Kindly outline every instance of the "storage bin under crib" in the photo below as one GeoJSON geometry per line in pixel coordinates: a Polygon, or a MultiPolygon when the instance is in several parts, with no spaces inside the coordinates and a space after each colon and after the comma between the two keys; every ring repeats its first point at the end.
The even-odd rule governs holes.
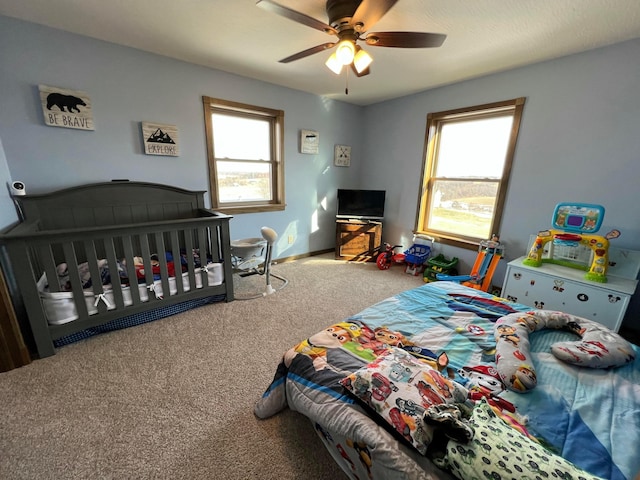
{"type": "Polygon", "coordinates": [[[55,353],[53,341],[118,320],[210,297],[233,301],[233,289],[229,234],[229,217],[203,208],[203,192],[193,192],[169,186],[139,182],[108,182],[71,188],[49,194],[25,196],[17,200],[25,221],[0,236],[0,243],[6,250],[10,265],[9,273],[14,279],[32,334],[37,353],[41,358],[55,353]],[[66,265],[65,278],[60,280],[60,265],[66,265]]]}

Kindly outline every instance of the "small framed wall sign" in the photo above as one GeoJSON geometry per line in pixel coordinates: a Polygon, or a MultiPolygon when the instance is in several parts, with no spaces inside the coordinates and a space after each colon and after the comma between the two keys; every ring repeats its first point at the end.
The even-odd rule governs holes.
{"type": "Polygon", "coordinates": [[[335,145],[334,156],[334,164],[337,166],[341,166],[346,167],[350,166],[351,154],[351,147],[346,145],[335,145]]]}
{"type": "Polygon", "coordinates": [[[39,85],[39,90],[44,119],[45,124],[50,126],[86,130],[95,130],[94,126],[91,100],[86,92],[66,89],[44,85],[39,85]]]}
{"type": "Polygon", "coordinates": [[[300,152],[304,154],[319,154],[319,134],[317,131],[307,130],[301,130],[300,152]]]}
{"type": "Polygon", "coordinates": [[[142,122],[142,132],[145,151],[145,154],[152,155],[175,156],[179,156],[179,149],[178,130],[176,125],[161,124],[149,122],[142,122]]]}

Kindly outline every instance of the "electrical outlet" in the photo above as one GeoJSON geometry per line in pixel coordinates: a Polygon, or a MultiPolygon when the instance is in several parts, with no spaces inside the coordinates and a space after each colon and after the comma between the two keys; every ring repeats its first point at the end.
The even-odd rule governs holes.
{"type": "Polygon", "coordinates": [[[294,242],[294,237],[293,235],[289,235],[288,238],[288,244],[293,244],[294,242]]]}

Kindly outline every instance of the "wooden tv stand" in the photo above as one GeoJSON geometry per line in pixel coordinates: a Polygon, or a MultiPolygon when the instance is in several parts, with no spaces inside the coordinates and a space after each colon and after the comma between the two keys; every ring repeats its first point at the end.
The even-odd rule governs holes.
{"type": "Polygon", "coordinates": [[[375,261],[376,255],[381,244],[382,240],[382,222],[353,219],[336,219],[336,239],[335,258],[339,259],[364,262],[369,261],[375,261]]]}

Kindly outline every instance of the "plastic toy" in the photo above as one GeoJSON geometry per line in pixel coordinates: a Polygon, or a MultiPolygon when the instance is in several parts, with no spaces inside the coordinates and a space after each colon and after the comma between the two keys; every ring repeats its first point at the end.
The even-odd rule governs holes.
{"type": "Polygon", "coordinates": [[[424,264],[431,254],[433,242],[433,238],[423,235],[414,235],[414,244],[409,249],[404,252],[406,265],[405,270],[406,273],[416,276],[420,274],[424,271],[424,264]]]}
{"type": "Polygon", "coordinates": [[[442,254],[438,254],[437,256],[427,260],[423,277],[424,282],[428,282],[437,281],[437,274],[451,275],[454,276],[458,274],[456,267],[458,263],[458,258],[456,257],[449,259],[442,254]]]}
{"type": "Polygon", "coordinates": [[[379,269],[384,270],[389,269],[392,264],[396,263],[401,264],[405,264],[405,253],[395,252],[396,248],[402,248],[402,245],[396,245],[392,246],[390,243],[384,242],[385,250],[378,254],[376,259],[376,263],[379,269]]]}
{"type": "Polygon", "coordinates": [[[588,280],[603,283],[607,282],[606,274],[608,265],[609,238],[614,238],[620,235],[612,232],[606,236],[595,235],[601,225],[605,211],[604,207],[599,205],[575,203],[559,203],[555,208],[552,219],[552,229],[540,231],[522,264],[538,267],[545,263],[553,263],[573,268],[588,270],[584,277],[588,280]],[[548,249],[543,248],[549,243],[548,249]]]}
{"type": "Polygon", "coordinates": [[[490,287],[492,278],[499,261],[503,256],[504,252],[504,247],[499,241],[499,237],[494,234],[490,240],[480,242],[478,253],[470,275],[461,275],[456,276],[441,274],[436,274],[437,280],[458,281],[464,285],[469,287],[487,292],[490,287]]]}

